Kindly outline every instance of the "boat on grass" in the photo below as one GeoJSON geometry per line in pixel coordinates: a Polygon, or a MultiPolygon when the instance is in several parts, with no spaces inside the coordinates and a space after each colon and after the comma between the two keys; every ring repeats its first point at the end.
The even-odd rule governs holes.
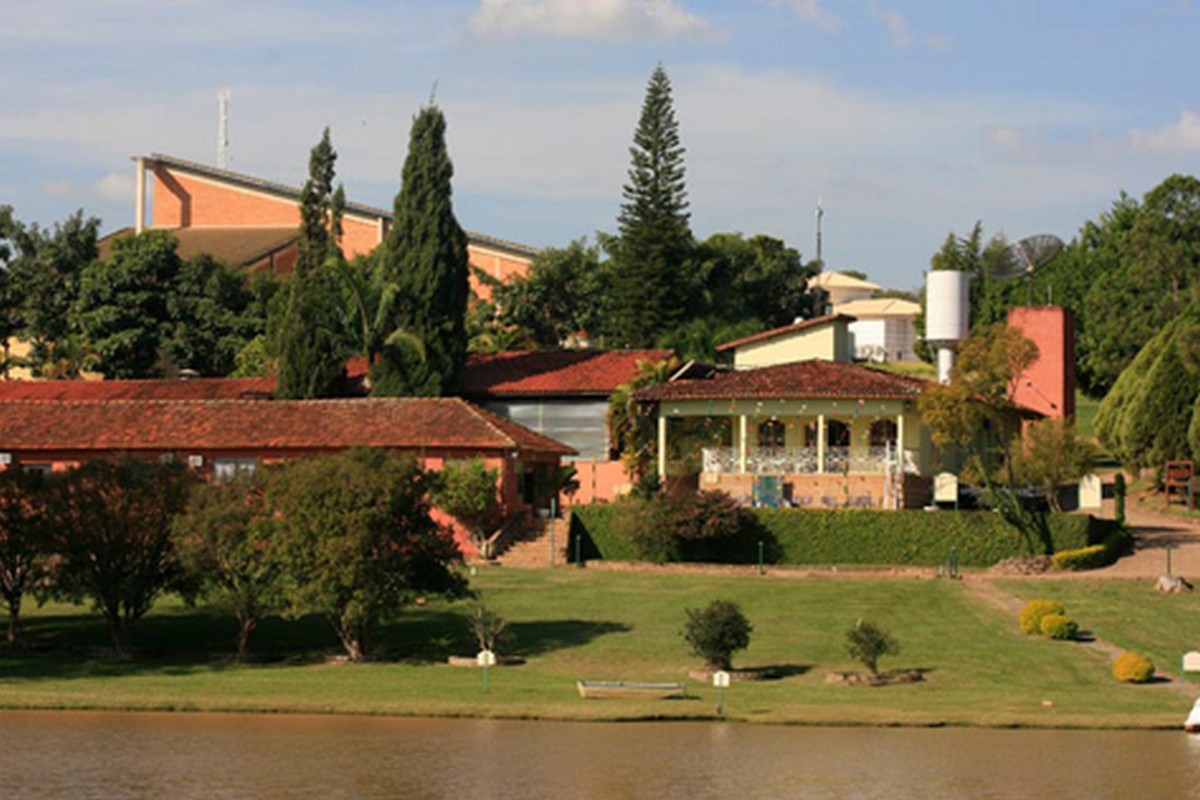
{"type": "Polygon", "coordinates": [[[1195,702],[1184,724],[1184,730],[1188,733],[1200,733],[1200,698],[1195,702]]]}
{"type": "Polygon", "coordinates": [[[577,680],[576,685],[581,698],[588,699],[665,699],[685,696],[685,685],[680,682],[597,681],[593,680],[577,680]]]}

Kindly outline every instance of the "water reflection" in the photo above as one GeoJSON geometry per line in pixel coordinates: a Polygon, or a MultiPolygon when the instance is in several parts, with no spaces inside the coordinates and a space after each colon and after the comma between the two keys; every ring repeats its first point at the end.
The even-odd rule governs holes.
{"type": "Polygon", "coordinates": [[[1200,739],[1173,732],[1125,732],[854,729],[829,729],[717,724],[590,724],[334,717],[0,712],[0,796],[20,798],[541,798],[602,800],[734,798],[1110,798],[1200,795],[1200,739]]]}

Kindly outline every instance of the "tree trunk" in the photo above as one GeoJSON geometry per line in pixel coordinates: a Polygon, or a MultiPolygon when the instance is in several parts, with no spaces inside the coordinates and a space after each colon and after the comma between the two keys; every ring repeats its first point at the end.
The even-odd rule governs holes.
{"type": "Polygon", "coordinates": [[[237,637],[237,657],[239,662],[245,662],[249,654],[249,638],[251,633],[255,627],[256,621],[253,616],[244,616],[239,619],[239,629],[237,637]]]}
{"type": "Polygon", "coordinates": [[[119,658],[124,658],[129,653],[129,625],[127,621],[119,614],[106,614],[106,620],[115,655],[119,658]]]}
{"type": "Polygon", "coordinates": [[[19,619],[20,601],[18,598],[16,601],[9,603],[9,621],[7,633],[7,643],[11,649],[18,649],[20,637],[20,623],[19,619]]]}
{"type": "Polygon", "coordinates": [[[366,658],[366,635],[363,626],[343,623],[339,620],[332,620],[336,632],[346,652],[348,661],[352,663],[363,663],[366,658]]]}

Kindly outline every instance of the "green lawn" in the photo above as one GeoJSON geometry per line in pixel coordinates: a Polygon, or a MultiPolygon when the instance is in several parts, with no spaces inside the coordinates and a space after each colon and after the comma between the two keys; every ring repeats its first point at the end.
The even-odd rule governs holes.
{"type": "Polygon", "coordinates": [[[137,631],[142,645],[161,644],[165,654],[125,663],[90,659],[78,646],[104,643],[104,628],[95,617],[72,607],[48,606],[30,618],[31,632],[45,650],[35,656],[0,655],[0,707],[295,711],[600,719],[709,717],[714,711],[714,689],[689,681],[693,698],[673,701],[582,701],[574,691],[575,679],[685,680],[696,663],[679,636],[685,610],[722,596],[739,602],[755,627],[751,649],[734,659],[738,666],[779,665],[789,676],[777,681],[734,685],[727,698],[727,714],[740,719],[798,723],[1084,726],[1176,726],[1186,711],[1187,701],[1163,687],[1130,687],[1113,682],[1103,659],[1079,646],[1022,637],[1014,620],[971,597],[959,583],[916,579],[786,579],[573,570],[523,571],[492,568],[474,579],[490,604],[510,621],[516,640],[510,652],[526,657],[525,665],[492,670],[490,693],[482,694],[480,672],[440,664],[448,652],[471,653],[459,616],[468,605],[434,603],[410,611],[380,637],[396,660],[362,666],[326,665],[319,655],[337,650],[321,619],[291,623],[271,619],[258,633],[259,650],[285,649],[305,656],[279,665],[234,666],[211,661],[207,653],[231,648],[232,625],[208,613],[165,602],[137,631]],[[826,685],[830,670],[853,668],[841,649],[845,630],[862,616],[888,627],[901,643],[902,653],[882,666],[928,670],[924,684],[871,688],[826,685]]]}
{"type": "Polygon", "coordinates": [[[1200,648],[1200,629],[1196,626],[1200,617],[1200,597],[1195,593],[1168,595],[1155,593],[1152,580],[1107,580],[1103,581],[1057,581],[1035,582],[1008,581],[1000,584],[1006,591],[1025,600],[1042,597],[1061,601],[1081,628],[1115,644],[1143,655],[1172,674],[1179,675],[1181,658],[1184,652],[1200,648]]]}

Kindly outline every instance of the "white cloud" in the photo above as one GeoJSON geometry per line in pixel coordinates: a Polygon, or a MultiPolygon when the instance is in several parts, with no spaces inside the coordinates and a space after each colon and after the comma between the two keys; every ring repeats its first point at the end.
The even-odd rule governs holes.
{"type": "Polygon", "coordinates": [[[1200,151],[1200,113],[1186,109],[1181,112],[1180,120],[1172,125],[1152,131],[1136,130],[1130,132],[1129,139],[1131,145],[1136,151],[1173,155],[1184,154],[1200,151]]]}
{"type": "Polygon", "coordinates": [[[901,49],[905,49],[911,46],[913,40],[913,36],[910,25],[906,17],[898,11],[879,9],[873,11],[875,18],[884,25],[893,44],[901,49]]]}
{"type": "Polygon", "coordinates": [[[46,180],[41,185],[43,191],[52,196],[77,202],[82,201],[111,201],[120,202],[132,200],[134,196],[134,180],[132,174],[109,173],[98,180],[80,183],[67,180],[46,180]]]}
{"type": "Polygon", "coordinates": [[[822,0],[771,0],[771,6],[788,8],[794,11],[800,19],[825,33],[833,33],[839,30],[843,24],[841,18],[829,10],[822,4],[822,0]]]}
{"type": "Polygon", "coordinates": [[[722,37],[721,31],[702,17],[686,10],[676,0],[481,0],[480,6],[470,18],[469,25],[471,32],[480,36],[497,34],[512,37],[533,36],[612,41],[651,39],[713,39],[722,37]]]}

